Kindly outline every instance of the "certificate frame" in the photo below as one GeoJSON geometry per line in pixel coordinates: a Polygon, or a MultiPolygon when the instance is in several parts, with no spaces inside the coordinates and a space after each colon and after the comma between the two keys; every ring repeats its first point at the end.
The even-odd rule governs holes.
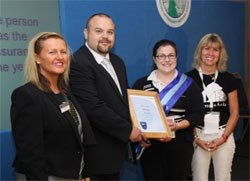
{"type": "Polygon", "coordinates": [[[162,138],[167,136],[168,137],[173,137],[173,134],[168,124],[167,123],[166,117],[157,92],[153,91],[147,91],[131,89],[127,89],[128,94],[128,98],[130,115],[133,125],[140,129],[144,134],[147,138],[162,138]],[[139,100],[149,101],[149,103],[153,105],[155,109],[151,110],[152,109],[148,109],[146,110],[150,112],[150,114],[157,115],[155,116],[161,119],[156,121],[159,121],[154,123],[158,125],[161,127],[157,127],[162,131],[155,130],[153,129],[148,131],[144,129],[141,125],[142,121],[138,120],[140,119],[138,115],[142,108],[137,108],[139,107],[135,105],[135,99],[133,98],[139,98],[139,100]]]}

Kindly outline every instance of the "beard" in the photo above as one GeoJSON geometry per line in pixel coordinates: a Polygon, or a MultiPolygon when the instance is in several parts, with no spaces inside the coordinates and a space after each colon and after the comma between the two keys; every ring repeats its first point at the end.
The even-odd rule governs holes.
{"type": "Polygon", "coordinates": [[[107,46],[103,46],[99,45],[97,47],[98,52],[102,53],[100,54],[105,54],[109,53],[112,47],[110,46],[112,45],[107,46]]]}
{"type": "Polygon", "coordinates": [[[112,42],[107,39],[103,39],[99,41],[97,45],[97,49],[99,53],[104,54],[108,54],[111,50],[113,46],[112,42]],[[107,44],[105,47],[104,43],[108,43],[107,44]]]}

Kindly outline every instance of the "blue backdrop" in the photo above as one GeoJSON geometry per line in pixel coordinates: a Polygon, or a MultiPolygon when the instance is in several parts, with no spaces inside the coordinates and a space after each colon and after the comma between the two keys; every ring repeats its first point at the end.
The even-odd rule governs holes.
{"type": "Polygon", "coordinates": [[[124,59],[127,69],[130,86],[136,79],[149,73],[151,69],[152,61],[151,54],[154,43],[160,39],[167,38],[176,42],[179,53],[178,66],[180,70],[185,72],[191,69],[193,59],[193,55],[196,45],[204,34],[214,32],[219,34],[225,42],[229,57],[228,67],[229,71],[243,73],[244,63],[244,7],[242,3],[231,2],[224,0],[204,1],[206,0],[192,1],[190,15],[188,19],[184,25],[178,28],[173,28],[167,25],[161,18],[158,12],[155,0],[112,0],[108,1],[88,0],[80,1],[60,1],[61,27],[61,32],[66,38],[73,51],[77,49],[84,43],[83,30],[85,26],[87,18],[91,15],[98,12],[104,12],[110,15],[113,19],[116,25],[116,43],[113,51],[124,59]]]}
{"type": "MultiPolygon", "coordinates": [[[[244,61],[244,8],[243,4],[224,0],[204,1],[206,0],[192,1],[190,14],[188,19],[184,25],[178,28],[173,28],[167,25],[162,19],[158,11],[155,0],[115,0],[106,1],[96,0],[92,1],[86,0],[80,1],[60,1],[61,27],[61,32],[66,38],[73,51],[77,50],[84,42],[83,30],[86,24],[88,17],[95,13],[102,12],[109,14],[116,24],[116,43],[113,52],[117,54],[123,59],[126,65],[130,87],[140,77],[147,75],[151,71],[152,63],[152,46],[159,40],[165,38],[172,40],[176,43],[179,52],[178,63],[178,69],[185,72],[191,69],[194,51],[201,37],[208,33],[216,33],[220,35],[224,41],[229,54],[228,69],[231,72],[240,72],[243,77],[244,61]]],[[[123,171],[123,180],[129,179],[141,179],[142,175],[139,167],[135,168],[127,165],[123,171]]]]}
{"type": "MultiPolygon", "coordinates": [[[[191,9],[189,17],[184,25],[178,28],[172,28],[165,23],[158,12],[155,0],[76,0],[72,1],[64,0],[59,0],[61,33],[64,35],[73,51],[77,50],[84,42],[83,31],[88,17],[95,13],[102,12],[109,14],[113,19],[116,25],[116,43],[113,52],[117,54],[123,59],[126,64],[129,82],[131,86],[136,79],[149,73],[151,69],[152,63],[151,53],[154,43],[160,39],[167,38],[176,42],[179,52],[178,65],[178,69],[184,72],[190,70],[193,60],[193,54],[196,46],[200,39],[204,34],[214,32],[219,34],[224,41],[229,54],[228,69],[231,72],[239,72],[243,78],[244,64],[244,8],[243,3],[226,0],[215,0],[211,1],[203,0],[193,0],[191,4],[191,9]]],[[[5,129],[0,133],[1,155],[1,159],[0,180],[13,180],[14,176],[11,164],[15,153],[10,130],[5,129]]],[[[58,18],[51,12],[37,11],[43,14],[44,18],[49,20],[46,25],[48,26],[47,31],[52,31],[54,27],[48,22],[53,22],[56,26],[59,21],[50,18],[58,18]]],[[[35,17],[28,9],[17,15],[21,17],[25,14],[31,17],[35,17]]],[[[132,173],[134,168],[126,169],[132,173]]],[[[53,13],[57,12],[58,8],[54,8],[53,13]]],[[[47,1],[47,11],[50,6],[47,1]]],[[[37,3],[35,8],[41,8],[37,3]]],[[[10,105],[8,100],[4,105],[10,105]]],[[[7,119],[2,121],[8,122],[11,120],[7,119]]],[[[21,80],[17,85],[22,84],[21,80]]]]}

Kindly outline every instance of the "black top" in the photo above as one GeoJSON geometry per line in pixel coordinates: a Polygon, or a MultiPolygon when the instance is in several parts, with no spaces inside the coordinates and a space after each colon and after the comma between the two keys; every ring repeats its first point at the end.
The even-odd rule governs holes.
{"type": "Polygon", "coordinates": [[[11,99],[12,100],[11,109],[11,121],[12,131],[16,147],[16,157],[13,165],[17,172],[25,174],[28,180],[47,180],[49,176],[54,176],[72,179],[79,179],[80,164],[82,159],[82,155],[87,145],[91,145],[96,143],[93,133],[85,113],[80,107],[76,101],[73,95],[69,94],[69,96],[77,110],[81,118],[81,122],[83,131],[83,143],[81,140],[77,127],[68,111],[62,113],[59,107],[62,101],[58,101],[55,95],[56,94],[43,92],[32,83],[27,83],[13,91],[11,99]]]}
{"type": "MultiPolygon", "coordinates": [[[[238,88],[236,80],[234,76],[228,72],[222,72],[224,73],[219,72],[215,83],[222,89],[216,92],[216,96],[214,101],[213,102],[213,107],[212,111],[216,112],[220,112],[220,121],[219,125],[225,125],[227,122],[230,115],[229,109],[228,94],[238,88]]],[[[187,75],[193,78],[197,83],[199,87],[200,87],[202,91],[203,89],[202,81],[199,75],[199,72],[195,69],[193,69],[193,70],[187,73],[187,75]]],[[[205,86],[207,86],[213,82],[214,82],[214,81],[210,75],[203,75],[204,82],[205,86]]],[[[209,107],[209,102],[207,97],[205,97],[204,103],[205,109],[207,113],[211,111],[209,107]]],[[[200,126],[204,126],[204,124],[200,124],[200,126]]]]}

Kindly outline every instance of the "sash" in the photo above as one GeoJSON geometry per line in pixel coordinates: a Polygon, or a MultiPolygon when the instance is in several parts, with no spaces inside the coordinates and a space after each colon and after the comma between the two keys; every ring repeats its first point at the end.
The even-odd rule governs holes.
{"type": "Polygon", "coordinates": [[[166,115],[168,114],[168,113],[177,101],[183,94],[191,84],[193,80],[184,74],[178,71],[178,74],[176,78],[161,91],[159,93],[160,100],[166,115]]]}

